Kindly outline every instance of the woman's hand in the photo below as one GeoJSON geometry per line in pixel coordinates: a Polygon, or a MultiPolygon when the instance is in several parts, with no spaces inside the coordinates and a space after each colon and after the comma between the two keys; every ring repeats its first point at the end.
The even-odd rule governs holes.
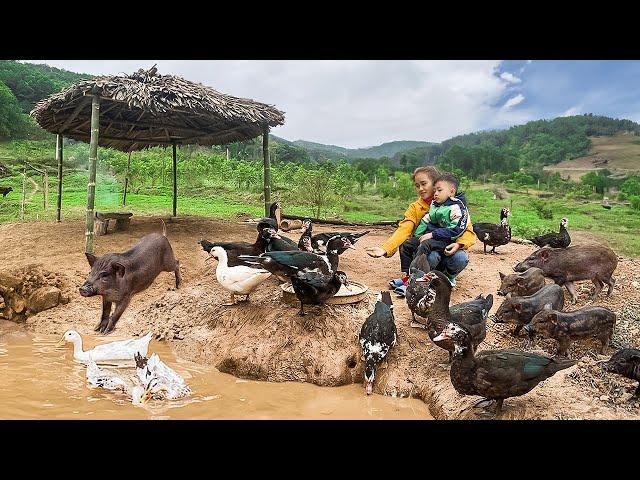
{"type": "Polygon", "coordinates": [[[379,247],[369,247],[365,249],[365,250],[368,255],[375,258],[380,257],[386,256],[386,252],[383,248],[379,247]]]}
{"type": "Polygon", "coordinates": [[[444,253],[446,256],[450,256],[456,253],[459,249],[461,245],[457,243],[452,243],[445,248],[444,253]]]}
{"type": "Polygon", "coordinates": [[[423,235],[419,237],[419,239],[420,243],[421,243],[426,240],[430,239],[433,237],[433,233],[431,232],[428,233],[423,235]]]}

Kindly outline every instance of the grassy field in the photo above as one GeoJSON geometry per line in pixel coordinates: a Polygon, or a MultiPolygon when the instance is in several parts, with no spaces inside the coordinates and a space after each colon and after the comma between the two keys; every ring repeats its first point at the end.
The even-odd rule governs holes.
{"type": "MultiPolygon", "coordinates": [[[[569,220],[569,231],[587,231],[623,254],[636,257],[640,257],[640,213],[627,206],[615,206],[610,210],[603,209],[598,201],[569,201],[563,198],[545,199],[545,205],[552,209],[553,219],[541,219],[533,206],[534,197],[523,194],[513,194],[506,200],[494,200],[488,186],[474,185],[466,191],[472,222],[498,222],[500,209],[504,206],[511,208],[512,214],[510,221],[514,236],[527,237],[558,230],[560,219],[566,216],[569,220]]],[[[240,214],[246,214],[257,217],[264,213],[260,193],[239,193],[220,186],[202,189],[187,196],[178,196],[178,215],[195,215],[222,218],[233,218],[240,214]]],[[[95,209],[105,211],[127,210],[139,215],[170,215],[172,207],[171,187],[157,187],[157,194],[143,194],[127,193],[127,207],[122,207],[122,185],[109,175],[98,174],[95,209]]],[[[401,201],[367,193],[360,195],[354,195],[341,206],[327,209],[325,217],[338,217],[348,221],[370,222],[400,219],[410,201],[401,201]]],[[[62,215],[64,219],[79,219],[85,216],[87,173],[68,174],[64,179],[62,215]]],[[[41,188],[34,192],[34,184],[27,182],[25,221],[54,220],[56,214],[57,180],[50,177],[49,201],[47,211],[43,207],[43,193],[41,188]]],[[[20,210],[22,191],[22,178],[18,175],[3,178],[1,184],[15,188],[5,199],[0,198],[0,223],[20,221],[20,210]]],[[[292,205],[285,202],[283,208],[285,214],[311,215],[311,208],[292,205]]],[[[273,199],[280,198],[276,192],[273,199]]]]}
{"type": "Polygon", "coordinates": [[[591,137],[592,147],[587,156],[561,162],[556,165],[544,167],[547,171],[559,172],[563,178],[567,176],[576,181],[584,174],[600,168],[606,168],[613,173],[627,174],[640,173],[640,140],[637,136],[620,134],[613,136],[601,136],[591,137]],[[593,162],[604,159],[608,160],[607,164],[602,167],[596,167],[593,162]]]}

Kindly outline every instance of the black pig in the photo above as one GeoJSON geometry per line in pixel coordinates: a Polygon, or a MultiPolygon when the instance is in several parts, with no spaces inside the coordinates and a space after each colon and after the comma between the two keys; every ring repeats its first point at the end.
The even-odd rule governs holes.
{"type": "Polygon", "coordinates": [[[131,249],[123,253],[110,253],[99,257],[86,253],[87,260],[92,269],[86,281],[79,290],[82,296],[87,297],[101,294],[103,301],[102,317],[100,322],[94,330],[104,334],[111,332],[122,314],[129,304],[132,295],[141,292],[151,285],[160,272],[164,271],[175,272],[176,288],[180,287],[181,279],[179,261],[175,259],[170,243],[163,232],[146,235],[131,249]],[[112,303],[116,303],[115,311],[110,318],[112,303]]]}
{"type": "Polygon", "coordinates": [[[640,349],[625,348],[616,352],[608,361],[603,364],[603,369],[608,372],[618,374],[630,379],[639,381],[639,384],[635,392],[635,396],[640,396],[640,349]]]}
{"type": "Polygon", "coordinates": [[[519,296],[526,296],[534,294],[542,288],[545,284],[545,280],[543,272],[540,268],[533,267],[528,269],[523,273],[506,275],[500,272],[501,285],[497,293],[504,296],[508,293],[519,296]]]}
{"type": "Polygon", "coordinates": [[[544,308],[545,304],[549,303],[557,310],[562,310],[564,303],[564,297],[561,286],[553,284],[545,286],[533,295],[527,296],[513,296],[509,292],[493,318],[496,323],[515,323],[516,327],[512,333],[513,336],[517,336],[524,325],[528,324],[534,316],[537,313],[544,308]]]}
{"type": "Polygon", "coordinates": [[[545,276],[554,280],[558,285],[566,287],[572,297],[572,303],[576,303],[577,295],[573,282],[581,280],[592,280],[595,286],[591,299],[595,299],[602,289],[605,283],[609,286],[607,295],[612,296],[615,279],[611,276],[617,266],[618,257],[610,248],[603,245],[591,244],[593,245],[574,246],[562,249],[558,249],[546,247],[540,249],[531,254],[528,258],[514,267],[515,272],[522,272],[532,267],[537,267],[543,270],[545,276]]]}
{"type": "Polygon", "coordinates": [[[616,321],[616,314],[605,307],[586,307],[570,312],[561,312],[553,309],[551,304],[547,304],[543,309],[535,315],[529,324],[524,327],[525,332],[529,335],[529,339],[533,342],[536,334],[540,335],[545,338],[554,338],[558,343],[558,348],[556,354],[566,356],[568,347],[573,341],[589,337],[598,339],[601,343],[600,353],[602,354],[610,341],[616,321]]]}

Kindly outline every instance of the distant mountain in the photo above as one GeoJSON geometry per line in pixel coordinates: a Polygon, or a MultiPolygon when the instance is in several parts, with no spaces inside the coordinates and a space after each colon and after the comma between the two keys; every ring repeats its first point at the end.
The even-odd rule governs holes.
{"type": "Polygon", "coordinates": [[[303,140],[289,141],[271,134],[271,138],[278,142],[305,149],[312,158],[321,160],[330,159],[336,160],[343,159],[393,157],[400,153],[413,149],[433,145],[433,142],[413,141],[395,141],[384,143],[378,146],[364,148],[352,149],[333,145],[329,145],[303,140]]]}

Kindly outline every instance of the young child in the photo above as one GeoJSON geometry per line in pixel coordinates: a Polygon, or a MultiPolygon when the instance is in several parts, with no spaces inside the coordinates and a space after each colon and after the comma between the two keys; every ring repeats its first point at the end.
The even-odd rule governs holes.
{"type": "Polygon", "coordinates": [[[414,237],[420,237],[421,243],[416,255],[423,253],[429,255],[432,251],[443,252],[445,248],[463,234],[469,221],[469,214],[465,204],[463,195],[456,197],[459,181],[455,175],[447,173],[438,177],[434,183],[435,189],[429,212],[424,216],[414,233],[414,237]]]}

